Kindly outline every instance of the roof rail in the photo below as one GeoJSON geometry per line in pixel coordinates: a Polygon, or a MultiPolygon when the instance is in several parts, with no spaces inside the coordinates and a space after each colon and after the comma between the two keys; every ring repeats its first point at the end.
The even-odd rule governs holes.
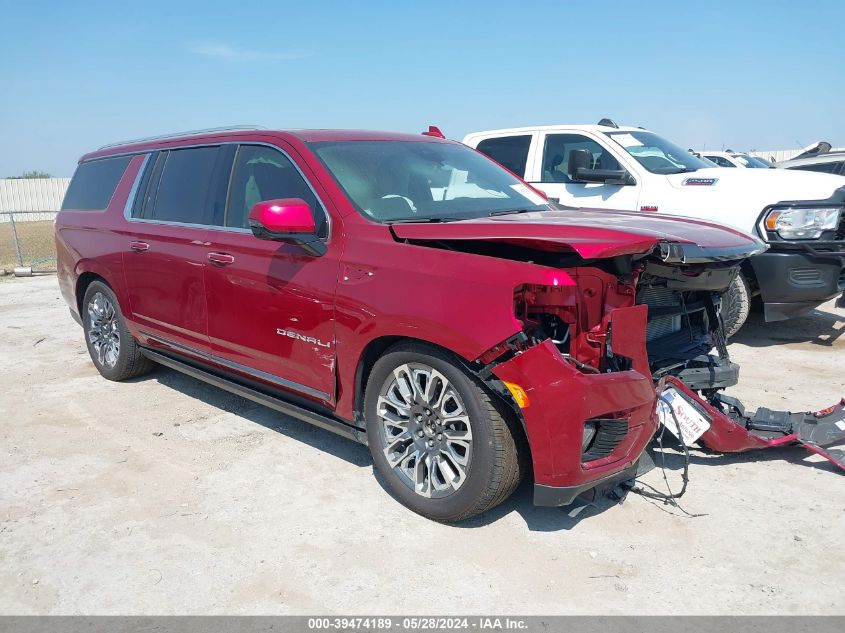
{"type": "Polygon", "coordinates": [[[100,150],[119,146],[152,141],[171,139],[201,134],[234,131],[261,130],[267,129],[266,127],[254,125],[234,125],[232,126],[227,126],[193,130],[152,136],[121,141],[107,144],[100,147],[100,150]]]}

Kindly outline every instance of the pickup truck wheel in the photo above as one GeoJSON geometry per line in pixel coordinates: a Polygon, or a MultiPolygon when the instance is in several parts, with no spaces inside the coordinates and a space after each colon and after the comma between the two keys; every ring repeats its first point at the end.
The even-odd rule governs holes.
{"type": "Polygon", "coordinates": [[[83,327],[87,347],[92,360],[101,375],[109,380],[120,381],[141,375],[150,371],[155,364],[142,355],[139,347],[127,328],[115,295],[107,285],[95,280],[88,286],[83,301],[83,327]]]}
{"type": "Polygon", "coordinates": [[[436,349],[416,344],[402,344],[391,349],[375,363],[366,387],[365,407],[368,441],[375,465],[392,493],[415,512],[434,520],[446,522],[458,521],[488,510],[508,498],[521,480],[524,465],[520,459],[517,432],[505,412],[499,410],[481,385],[446,354],[436,349]]]}
{"type": "Polygon", "coordinates": [[[738,332],[746,321],[749,315],[751,306],[751,293],[749,285],[743,274],[739,273],[734,278],[731,284],[721,298],[721,313],[726,335],[729,338],[738,332]]]}

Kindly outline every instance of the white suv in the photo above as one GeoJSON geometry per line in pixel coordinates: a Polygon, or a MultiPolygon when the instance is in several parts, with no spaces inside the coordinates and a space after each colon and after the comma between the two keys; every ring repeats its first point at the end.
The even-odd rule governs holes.
{"type": "Polygon", "coordinates": [[[646,129],[620,126],[605,118],[597,125],[566,125],[514,128],[470,133],[463,142],[483,152],[559,202],[567,206],[635,210],[693,217],[718,222],[750,233],[769,243],[769,251],[752,258],[723,300],[722,314],[728,334],[736,333],[747,317],[752,296],[759,295],[763,303],[766,320],[782,320],[803,314],[845,291],[845,177],[794,170],[719,168],[646,129]]]}

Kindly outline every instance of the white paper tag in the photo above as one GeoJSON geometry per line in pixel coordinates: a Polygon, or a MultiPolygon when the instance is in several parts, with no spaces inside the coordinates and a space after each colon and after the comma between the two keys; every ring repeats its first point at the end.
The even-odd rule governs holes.
{"type": "Polygon", "coordinates": [[[710,428],[710,422],[703,416],[673,388],[668,388],[662,392],[662,399],[658,400],[657,413],[661,424],[676,437],[680,439],[675,421],[675,416],[681,428],[684,444],[689,446],[710,428]],[[674,418],[667,403],[671,403],[671,409],[675,414],[674,418]]]}
{"type": "Polygon", "coordinates": [[[612,138],[623,147],[627,148],[644,146],[642,142],[641,142],[632,135],[628,133],[624,133],[620,134],[613,134],[612,138]]]}
{"type": "Polygon", "coordinates": [[[845,431],[845,421],[837,421],[835,424],[839,429],[845,431]]]}

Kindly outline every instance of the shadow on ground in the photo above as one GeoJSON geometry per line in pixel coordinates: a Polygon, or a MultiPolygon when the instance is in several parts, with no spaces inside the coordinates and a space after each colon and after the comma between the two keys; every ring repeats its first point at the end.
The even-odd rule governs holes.
{"type": "MultiPolygon", "coordinates": [[[[141,381],[152,379],[169,388],[260,425],[334,456],[356,466],[372,468],[372,460],[367,447],[245,399],[171,369],[159,367],[152,374],[134,380],[141,381]]],[[[627,501],[628,493],[621,493],[616,500],[589,491],[569,506],[557,508],[539,507],[533,505],[533,483],[528,476],[510,498],[492,510],[457,524],[453,527],[464,529],[487,526],[513,513],[519,514],[530,531],[547,532],[575,529],[580,523],[627,501]]],[[[836,473],[838,467],[827,461],[804,461],[812,454],[799,446],[793,446],[735,454],[721,454],[695,450],[690,452],[690,464],[693,482],[695,468],[702,466],[719,466],[763,460],[780,460],[802,467],[812,467],[836,473]]],[[[655,453],[653,457],[657,468],[664,466],[671,475],[670,482],[674,489],[681,488],[678,473],[683,469],[685,458],[681,451],[668,448],[655,453]]],[[[373,470],[374,477],[384,492],[399,502],[386,486],[381,475],[373,470]]],[[[674,511],[657,501],[652,502],[669,512],[674,511]]]]}
{"type": "Polygon", "coordinates": [[[766,323],[760,313],[752,313],[745,325],[730,341],[754,347],[766,347],[774,344],[789,343],[809,343],[828,347],[833,346],[836,341],[845,334],[845,315],[816,309],[811,315],[790,320],[766,323]]]}
{"type": "MultiPolygon", "coordinates": [[[[690,450],[689,459],[691,472],[698,466],[725,466],[752,462],[775,461],[782,461],[798,468],[812,468],[833,473],[840,473],[839,467],[830,461],[819,456],[800,445],[796,444],[787,446],[747,451],[742,453],[720,453],[699,449],[690,450]],[[812,462],[809,457],[817,457],[812,462]]],[[[669,471],[680,471],[684,468],[685,457],[682,451],[667,448],[662,451],[654,450],[652,454],[652,458],[657,468],[664,467],[669,471]]]]}
{"type": "Polygon", "coordinates": [[[167,387],[249,421],[260,425],[334,456],[358,467],[367,467],[373,464],[367,447],[325,430],[288,416],[274,410],[210,385],[174,370],[159,366],[150,374],[134,380],[142,381],[152,379],[167,387]]]}
{"type": "MultiPolygon", "coordinates": [[[[290,417],[171,369],[158,367],[150,374],[132,381],[154,380],[164,386],[260,425],[334,456],[356,466],[372,468],[373,464],[367,447],[327,431],[290,417]]],[[[574,529],[580,522],[604,511],[624,501],[612,500],[602,497],[595,498],[588,494],[580,498],[570,506],[563,508],[546,508],[533,506],[533,487],[529,476],[508,500],[490,511],[455,525],[456,528],[476,528],[491,524],[514,512],[521,516],[530,530],[544,532],[574,529]]],[[[383,477],[373,469],[374,477],[384,491],[399,503],[386,486],[383,477]]]]}

